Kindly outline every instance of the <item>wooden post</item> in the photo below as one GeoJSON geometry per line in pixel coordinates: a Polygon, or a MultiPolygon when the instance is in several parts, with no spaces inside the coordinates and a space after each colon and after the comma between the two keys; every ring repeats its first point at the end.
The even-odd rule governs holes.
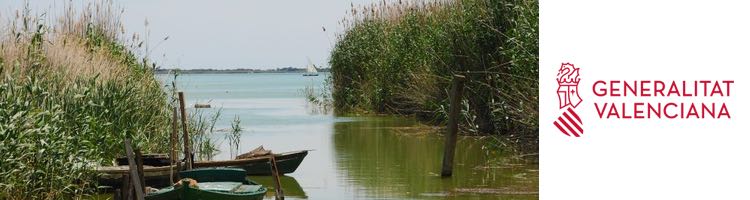
{"type": "Polygon", "coordinates": [[[176,107],[172,107],[173,114],[172,117],[172,130],[170,140],[170,183],[175,183],[174,178],[174,173],[171,166],[176,164],[178,162],[177,156],[176,145],[178,140],[178,136],[177,117],[177,109],[176,107]]]}
{"type": "Polygon", "coordinates": [[[192,169],[193,167],[193,160],[191,148],[190,141],[187,124],[187,118],[185,108],[185,104],[184,93],[182,92],[178,92],[180,107],[183,132],[184,153],[186,158],[186,166],[188,170],[192,169]]]}
{"type": "Polygon", "coordinates": [[[120,195],[120,199],[123,200],[130,200],[132,195],[132,189],[130,183],[131,182],[130,178],[127,174],[123,174],[122,177],[122,184],[120,190],[119,188],[120,195]]]}
{"type": "Polygon", "coordinates": [[[461,110],[460,106],[463,93],[463,85],[465,80],[465,76],[459,75],[454,75],[453,80],[450,97],[450,108],[448,123],[448,132],[445,139],[444,152],[441,176],[444,177],[448,177],[452,175],[453,163],[455,152],[456,143],[458,130],[458,120],[459,114],[461,110]]]}
{"type": "Polygon", "coordinates": [[[125,142],[127,156],[128,158],[128,162],[130,174],[130,182],[132,186],[133,189],[128,191],[132,191],[134,190],[135,195],[135,199],[140,200],[144,200],[144,188],[141,183],[138,172],[136,168],[137,168],[134,157],[135,156],[131,145],[130,139],[127,139],[123,142],[125,142]]]}
{"type": "Polygon", "coordinates": [[[275,159],[275,155],[271,154],[270,156],[270,160],[271,168],[272,173],[275,186],[275,196],[276,200],[284,200],[284,195],[281,184],[279,175],[280,176],[279,172],[277,168],[277,164],[275,159]]]}
{"type": "MultiPolygon", "coordinates": [[[[141,185],[141,186],[145,187],[145,178],[143,166],[143,160],[142,151],[141,153],[140,149],[135,149],[135,154],[136,166],[138,174],[138,178],[137,181],[139,181],[141,185]]],[[[139,189],[145,192],[145,188],[137,188],[135,189],[139,189]]]]}
{"type": "Polygon", "coordinates": [[[116,200],[124,200],[124,198],[122,196],[121,188],[119,189],[115,189],[114,193],[113,194],[113,199],[116,200]]]}

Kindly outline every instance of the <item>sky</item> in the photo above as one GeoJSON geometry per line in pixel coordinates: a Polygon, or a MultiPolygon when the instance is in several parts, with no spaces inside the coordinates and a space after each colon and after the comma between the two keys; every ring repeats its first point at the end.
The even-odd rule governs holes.
{"type": "MultiPolygon", "coordinates": [[[[330,51],[335,42],[336,34],[343,32],[342,27],[339,23],[348,13],[352,5],[368,5],[372,0],[240,0],[121,0],[113,1],[115,5],[123,9],[122,20],[128,36],[135,32],[149,37],[149,57],[154,60],[163,68],[180,68],[184,69],[205,68],[225,69],[230,68],[250,68],[265,69],[281,67],[305,67],[308,63],[308,59],[317,66],[327,67],[330,51]],[[168,36],[167,41],[162,40],[168,36]]],[[[51,10],[55,12],[63,12],[65,3],[69,0],[37,0],[29,2],[32,10],[51,10]]],[[[0,17],[7,18],[17,10],[23,8],[24,2],[3,0],[0,4],[0,17]]],[[[81,7],[91,1],[72,1],[81,7]]]]}

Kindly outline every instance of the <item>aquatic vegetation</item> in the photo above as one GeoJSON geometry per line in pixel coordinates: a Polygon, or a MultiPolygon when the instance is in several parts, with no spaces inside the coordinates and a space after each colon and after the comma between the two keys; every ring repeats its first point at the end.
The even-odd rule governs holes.
{"type": "Polygon", "coordinates": [[[331,95],[331,85],[332,77],[327,75],[324,82],[320,87],[319,92],[316,92],[316,86],[312,84],[306,85],[305,88],[301,91],[308,103],[311,112],[315,114],[327,114],[333,111],[333,99],[331,95]]]}
{"type": "Polygon", "coordinates": [[[460,74],[467,77],[463,103],[463,119],[460,123],[462,132],[480,135],[491,135],[518,141],[530,151],[536,151],[538,140],[538,2],[534,0],[456,0],[452,1],[411,1],[383,2],[363,7],[353,7],[349,18],[341,22],[347,30],[338,37],[330,58],[334,107],[337,113],[368,112],[414,115],[422,119],[438,124],[446,123],[450,83],[454,74],[460,74]]]}
{"type": "Polygon", "coordinates": [[[241,126],[240,127],[241,122],[239,116],[235,116],[235,117],[231,124],[231,128],[229,132],[227,133],[226,138],[229,142],[230,150],[230,157],[233,158],[239,155],[239,146],[242,130],[243,130],[241,126]]]}
{"type": "MultiPolygon", "coordinates": [[[[203,109],[193,109],[185,108],[188,115],[187,120],[189,139],[192,146],[193,153],[198,155],[198,160],[211,160],[219,151],[217,148],[217,143],[209,136],[215,132],[215,125],[221,114],[223,108],[215,109],[210,109],[207,111],[203,109]]],[[[174,108],[179,108],[179,103],[177,83],[178,77],[182,74],[180,70],[177,69],[168,71],[168,74],[172,76],[171,79],[164,89],[169,93],[170,105],[174,108]]],[[[178,141],[182,141],[183,133],[178,134],[178,141]]],[[[182,124],[178,122],[178,130],[182,130],[182,124]]],[[[181,155],[184,159],[184,155],[181,155]]]]}
{"type": "Polygon", "coordinates": [[[217,145],[215,140],[211,136],[214,132],[215,125],[221,114],[221,109],[216,110],[215,112],[205,111],[202,109],[195,109],[194,111],[188,113],[188,131],[191,141],[193,153],[197,156],[196,160],[212,160],[213,158],[219,151],[216,147],[217,145]]]}
{"type": "Polygon", "coordinates": [[[156,66],[145,58],[139,58],[137,50],[141,47],[138,36],[124,37],[118,14],[122,13],[109,3],[92,4],[80,11],[67,6],[65,13],[53,20],[53,16],[35,15],[27,8],[17,12],[14,18],[0,25],[0,119],[0,182],[0,197],[12,199],[55,199],[68,198],[93,193],[93,165],[110,165],[115,157],[124,155],[122,141],[126,138],[132,138],[136,146],[145,152],[167,152],[172,112],[166,95],[152,72],[156,66]]]}

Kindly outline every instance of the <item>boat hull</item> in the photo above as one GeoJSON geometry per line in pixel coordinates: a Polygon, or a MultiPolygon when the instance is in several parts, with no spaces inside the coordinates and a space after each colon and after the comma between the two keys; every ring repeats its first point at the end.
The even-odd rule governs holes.
{"type": "MultiPolygon", "coordinates": [[[[144,166],[144,177],[145,185],[149,186],[158,187],[162,187],[167,186],[172,184],[170,177],[177,178],[179,171],[176,166],[162,166],[158,167],[148,166],[144,166]]],[[[122,179],[124,175],[129,175],[129,166],[113,166],[111,167],[100,167],[95,170],[100,174],[97,178],[99,186],[111,187],[112,188],[121,188],[123,180],[122,179]]]]}
{"type": "MultiPolygon", "coordinates": [[[[243,159],[224,161],[204,161],[195,163],[194,167],[198,168],[215,167],[225,167],[240,168],[246,170],[247,175],[255,175],[257,176],[272,175],[270,163],[269,163],[267,158],[262,157],[258,158],[243,159]]],[[[281,174],[286,174],[293,173],[300,165],[308,153],[307,149],[302,151],[289,152],[276,155],[277,168],[281,174]]]]}
{"type": "MultiPolygon", "coordinates": [[[[295,172],[304,159],[308,153],[308,151],[301,151],[301,152],[293,154],[276,156],[277,167],[281,175],[295,172]]],[[[261,163],[250,164],[239,166],[234,166],[234,167],[243,169],[247,171],[247,175],[272,175],[271,166],[269,162],[259,162],[261,163]]]]}
{"type": "MultiPolygon", "coordinates": [[[[193,166],[196,168],[229,167],[243,169],[247,172],[247,175],[260,176],[271,176],[271,165],[268,161],[268,157],[259,157],[257,158],[242,159],[222,161],[206,161],[196,162],[193,166]]],[[[171,172],[168,166],[153,167],[151,166],[144,166],[144,178],[146,185],[154,187],[163,187],[171,184],[169,178],[171,173],[173,178],[177,178],[179,170],[173,165],[171,172]]],[[[308,151],[305,150],[301,151],[287,152],[276,155],[276,162],[280,175],[294,173],[307,155],[308,151]]],[[[114,188],[119,188],[122,184],[122,176],[129,173],[127,166],[115,166],[113,167],[102,167],[96,170],[100,175],[98,181],[100,186],[108,186],[114,188]]]]}
{"type": "MultiPolygon", "coordinates": [[[[194,163],[194,168],[228,167],[244,169],[248,175],[263,176],[272,175],[267,157],[260,157],[254,158],[223,161],[203,161],[194,163]]],[[[169,166],[154,167],[150,166],[144,166],[145,173],[144,178],[146,185],[154,187],[164,187],[170,185],[170,172],[176,179],[179,171],[173,165],[171,172],[169,166]]],[[[307,149],[302,151],[288,152],[276,154],[277,167],[281,175],[295,172],[308,153],[307,149]]],[[[100,174],[98,181],[100,186],[106,186],[114,188],[120,188],[122,184],[122,176],[129,173],[127,166],[115,166],[113,167],[102,167],[96,170],[100,174]]]]}
{"type": "Polygon", "coordinates": [[[211,169],[197,169],[180,172],[180,175],[185,178],[180,181],[180,184],[168,187],[153,193],[148,194],[145,199],[152,200],[240,200],[262,200],[268,189],[246,178],[244,170],[227,168],[213,168],[211,169]],[[195,185],[191,185],[191,181],[195,181],[195,185]]]}
{"type": "Polygon", "coordinates": [[[147,200],[262,200],[268,190],[264,188],[260,191],[252,193],[228,193],[205,190],[198,189],[190,187],[182,186],[178,186],[164,189],[168,191],[161,191],[157,193],[148,194],[145,198],[147,200]]]}

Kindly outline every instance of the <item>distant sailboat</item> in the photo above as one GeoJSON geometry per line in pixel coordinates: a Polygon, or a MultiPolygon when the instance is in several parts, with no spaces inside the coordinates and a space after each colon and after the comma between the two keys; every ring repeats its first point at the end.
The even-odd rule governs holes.
{"type": "Polygon", "coordinates": [[[303,74],[303,76],[318,76],[318,74],[317,70],[312,62],[308,59],[309,65],[307,66],[306,73],[303,74]]]}

